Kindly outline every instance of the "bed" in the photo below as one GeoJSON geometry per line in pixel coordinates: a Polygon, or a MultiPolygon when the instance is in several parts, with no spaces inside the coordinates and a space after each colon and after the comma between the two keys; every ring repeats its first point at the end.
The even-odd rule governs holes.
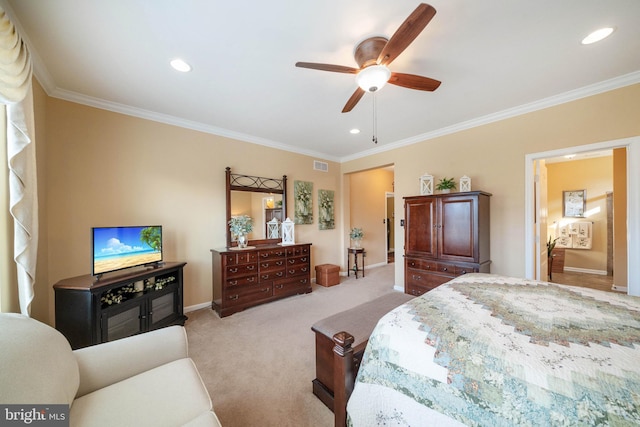
{"type": "Polygon", "coordinates": [[[529,425],[533,426],[620,425],[640,425],[640,298],[615,293],[488,274],[469,274],[455,279],[392,310],[379,321],[368,342],[347,407],[347,424],[356,427],[384,426],[461,425],[496,426],[529,425]]]}

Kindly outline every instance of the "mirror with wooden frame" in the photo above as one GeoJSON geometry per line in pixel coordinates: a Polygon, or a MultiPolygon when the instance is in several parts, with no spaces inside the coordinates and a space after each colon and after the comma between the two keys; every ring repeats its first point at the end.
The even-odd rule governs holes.
{"type": "Polygon", "coordinates": [[[271,244],[281,242],[282,222],[287,218],[286,203],[286,188],[287,178],[285,174],[281,179],[269,178],[231,173],[231,167],[226,167],[226,215],[227,247],[237,246],[228,224],[232,216],[247,215],[253,219],[253,230],[248,236],[250,245],[271,244]],[[279,226],[276,232],[272,224],[275,218],[279,226]]]}

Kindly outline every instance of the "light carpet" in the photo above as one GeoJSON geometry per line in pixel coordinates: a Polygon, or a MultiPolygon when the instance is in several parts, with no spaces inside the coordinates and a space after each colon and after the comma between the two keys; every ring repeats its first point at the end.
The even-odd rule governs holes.
{"type": "Polygon", "coordinates": [[[214,311],[208,308],[188,313],[186,326],[189,342],[189,352],[199,370],[212,399],[214,409],[224,427],[279,426],[312,427],[333,426],[334,415],[312,392],[312,381],[315,377],[315,336],[310,327],[317,321],[394,291],[394,264],[381,267],[367,270],[365,278],[341,277],[340,285],[325,287],[314,284],[312,293],[292,297],[251,308],[221,319],[214,311]]]}

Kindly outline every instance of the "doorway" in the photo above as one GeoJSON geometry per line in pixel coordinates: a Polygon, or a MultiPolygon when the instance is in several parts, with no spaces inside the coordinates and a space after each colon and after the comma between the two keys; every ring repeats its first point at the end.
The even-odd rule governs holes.
{"type": "Polygon", "coordinates": [[[536,247],[540,247],[541,235],[535,233],[535,211],[539,209],[547,210],[547,205],[535,206],[535,179],[534,168],[536,161],[549,158],[593,151],[620,148],[626,148],[626,193],[627,205],[625,214],[628,219],[627,223],[628,227],[626,235],[626,252],[626,269],[627,292],[631,295],[640,295],[640,276],[631,273],[630,259],[638,259],[640,255],[640,221],[636,220],[640,217],[640,169],[629,167],[640,162],[640,137],[629,138],[539,153],[529,154],[525,156],[525,255],[525,277],[532,279],[536,277],[536,271],[539,271],[539,257],[536,257],[536,247]]]}

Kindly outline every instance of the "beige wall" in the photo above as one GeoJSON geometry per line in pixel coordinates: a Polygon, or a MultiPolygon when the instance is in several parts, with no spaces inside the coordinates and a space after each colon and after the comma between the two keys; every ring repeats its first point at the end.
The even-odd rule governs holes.
{"type": "MultiPolygon", "coordinates": [[[[613,160],[612,156],[556,163],[547,163],[548,190],[547,190],[548,222],[549,227],[555,224],[563,225],[570,222],[579,221],[584,219],[563,218],[562,202],[563,198],[563,191],[574,190],[586,190],[586,212],[590,213],[589,217],[584,220],[592,222],[592,246],[591,250],[569,249],[565,250],[565,267],[596,271],[605,274],[607,269],[607,226],[606,193],[613,191],[613,160]]],[[[549,229],[549,235],[554,235],[553,230],[549,229]]]]}
{"type": "MultiPolygon", "coordinates": [[[[224,168],[229,165],[234,172],[274,177],[286,174],[291,184],[295,179],[314,182],[314,224],[296,226],[296,242],[312,242],[312,264],[329,263],[344,266],[349,223],[353,220],[361,222],[364,228],[383,226],[384,206],[372,218],[370,227],[357,211],[370,202],[354,203],[349,182],[354,173],[393,164],[395,168],[395,238],[396,260],[402,261],[403,235],[399,223],[403,216],[403,196],[419,194],[418,177],[427,171],[436,177],[469,175],[472,179],[472,188],[493,192],[491,223],[492,272],[520,276],[524,275],[524,160],[525,154],[640,135],[640,84],[558,106],[340,164],[329,162],[329,172],[313,171],[313,158],[306,156],[101,110],[47,97],[40,89],[36,94],[36,127],[40,181],[41,249],[34,317],[53,322],[53,284],[63,278],[90,273],[90,227],[104,225],[162,224],[165,228],[166,259],[188,261],[185,271],[185,307],[203,304],[211,301],[211,248],[224,246],[226,239],[224,180],[224,168]],[[335,190],[336,226],[334,230],[317,230],[317,189],[335,190]]],[[[396,286],[403,283],[402,263],[396,261],[396,286]]],[[[288,200],[293,200],[293,184],[289,185],[288,200]]],[[[384,204],[384,192],[379,198],[384,204]]]]}
{"type": "MultiPolygon", "coordinates": [[[[525,269],[525,155],[625,138],[640,135],[640,84],[630,86],[516,117],[496,122],[343,163],[342,168],[345,173],[373,168],[391,163],[395,165],[396,235],[396,260],[401,261],[403,233],[399,232],[403,209],[402,197],[419,194],[418,178],[426,172],[438,179],[444,176],[460,177],[466,175],[472,178],[472,189],[491,192],[491,242],[492,272],[523,277],[525,269]]],[[[396,284],[404,282],[402,263],[396,262],[396,284]]]]}
{"type": "MultiPolygon", "coordinates": [[[[102,110],[47,97],[47,109],[35,118],[39,121],[46,114],[45,128],[46,156],[39,156],[45,164],[46,175],[41,181],[45,187],[43,223],[50,225],[40,244],[48,255],[48,264],[39,262],[45,289],[39,289],[35,300],[47,302],[47,310],[40,310],[33,316],[51,322],[54,314],[52,285],[62,278],[91,273],[91,226],[161,224],[164,228],[165,260],[186,261],[184,303],[188,307],[211,301],[211,248],[225,247],[226,241],[225,200],[225,167],[230,166],[234,172],[278,178],[286,174],[290,183],[297,179],[314,182],[314,200],[318,189],[334,190],[339,195],[339,165],[329,161],[329,172],[313,171],[313,158],[102,110]]],[[[318,231],[317,216],[317,203],[314,203],[314,224],[295,226],[296,242],[312,242],[312,263],[339,263],[344,258],[335,246],[342,238],[342,222],[336,217],[336,229],[318,231]]],[[[288,185],[288,198],[293,201],[293,185],[288,185]]],[[[340,209],[340,199],[336,197],[336,210],[340,209]]]]}

